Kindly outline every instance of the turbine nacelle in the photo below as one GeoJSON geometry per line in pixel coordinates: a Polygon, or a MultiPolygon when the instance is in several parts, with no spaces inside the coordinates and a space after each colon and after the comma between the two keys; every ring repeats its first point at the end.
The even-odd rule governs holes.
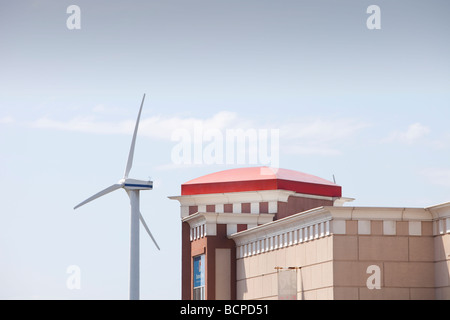
{"type": "Polygon", "coordinates": [[[153,186],[153,182],[151,181],[147,181],[134,179],[128,178],[119,180],[119,184],[122,184],[124,189],[129,190],[152,190],[153,186]]]}

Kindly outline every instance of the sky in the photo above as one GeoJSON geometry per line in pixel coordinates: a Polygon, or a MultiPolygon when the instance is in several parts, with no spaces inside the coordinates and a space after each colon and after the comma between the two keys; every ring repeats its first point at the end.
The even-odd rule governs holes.
{"type": "MultiPolygon", "coordinates": [[[[142,227],[140,241],[141,299],[181,299],[181,229],[179,203],[167,197],[179,195],[181,183],[209,173],[238,167],[268,165],[305,172],[333,181],[342,186],[343,196],[356,199],[346,206],[426,207],[450,201],[450,26],[448,1],[320,0],[229,0],[106,1],[60,0],[0,0],[0,257],[0,299],[128,299],[129,237],[129,199],[123,190],[116,191],[73,211],[75,205],[123,177],[137,114],[142,97],[146,94],[130,178],[154,180],[154,190],[141,192],[141,211],[162,250],[157,250],[142,227]],[[227,132],[259,133],[256,160],[227,157],[227,132]],[[273,148],[270,157],[261,157],[263,145],[273,148]],[[367,10],[372,4],[379,7],[379,15],[367,10]],[[369,29],[371,21],[378,21],[380,29],[369,29]],[[67,10],[75,4],[81,11],[67,10]]],[[[252,153],[249,139],[247,153],[252,153]]]]}

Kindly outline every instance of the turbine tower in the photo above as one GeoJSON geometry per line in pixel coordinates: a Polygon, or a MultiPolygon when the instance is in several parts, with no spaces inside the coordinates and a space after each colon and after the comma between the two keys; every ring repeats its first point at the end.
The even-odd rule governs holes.
{"type": "Polygon", "coordinates": [[[140,190],[152,190],[153,182],[127,178],[132,167],[135,145],[140,118],[145,98],[145,94],[144,94],[139,111],[134,131],[127,162],[124,177],[116,183],[97,193],[75,206],[74,210],[96,199],[120,188],[125,189],[130,199],[131,210],[130,229],[130,280],[129,294],[130,300],[139,300],[139,221],[140,221],[158,249],[160,249],[155,239],[149,229],[140,211],[139,202],[139,196],[140,190]]]}

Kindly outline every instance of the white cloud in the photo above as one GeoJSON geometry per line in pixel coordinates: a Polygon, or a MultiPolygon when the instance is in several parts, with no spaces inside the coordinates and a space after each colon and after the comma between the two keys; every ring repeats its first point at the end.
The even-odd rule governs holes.
{"type": "Polygon", "coordinates": [[[316,155],[329,156],[333,156],[341,154],[341,152],[339,149],[327,146],[326,145],[320,146],[309,144],[302,145],[300,144],[293,144],[289,145],[284,145],[281,147],[283,151],[289,154],[306,155],[316,155]]]}
{"type": "Polygon", "coordinates": [[[158,116],[145,119],[142,120],[139,128],[141,133],[146,136],[156,138],[167,140],[170,140],[173,132],[180,129],[185,129],[191,132],[196,128],[200,128],[204,131],[215,129],[222,130],[232,127],[240,126],[242,124],[242,120],[238,118],[237,114],[230,112],[222,111],[207,119],[203,119],[190,117],[191,118],[171,117],[164,117],[158,116]]]}
{"type": "Polygon", "coordinates": [[[97,114],[112,115],[122,115],[126,113],[126,109],[120,107],[112,106],[106,106],[103,104],[96,104],[92,109],[93,112],[97,114]]]}
{"type": "Polygon", "coordinates": [[[31,126],[35,128],[46,129],[53,129],[65,131],[72,131],[88,133],[105,134],[115,134],[119,133],[121,134],[128,133],[132,130],[133,126],[131,122],[126,121],[117,123],[107,122],[100,122],[96,121],[94,117],[77,117],[72,119],[68,121],[62,121],[50,119],[46,117],[43,117],[31,123],[31,126]]]}
{"type": "Polygon", "coordinates": [[[439,138],[432,141],[431,142],[432,146],[439,150],[443,150],[448,149],[450,148],[450,134],[449,132],[445,132],[447,133],[442,134],[439,138]]]}
{"type": "MultiPolygon", "coordinates": [[[[233,126],[239,126],[239,119],[235,113],[223,111],[216,114],[210,118],[205,119],[193,118],[170,117],[156,116],[141,119],[139,126],[139,132],[141,135],[157,139],[170,140],[172,133],[176,130],[181,128],[192,131],[195,126],[202,126],[204,130],[213,129],[217,129],[221,130],[233,126]]],[[[54,120],[46,117],[41,118],[31,123],[31,127],[43,129],[52,129],[66,131],[71,131],[87,133],[104,134],[132,134],[135,124],[135,120],[128,120],[116,122],[105,122],[99,121],[93,116],[87,117],[77,117],[67,121],[54,120]]]]}
{"type": "MultiPolygon", "coordinates": [[[[292,154],[323,155],[327,156],[340,154],[339,145],[367,126],[367,124],[351,119],[328,119],[318,118],[299,121],[294,119],[281,124],[273,122],[269,125],[263,125],[252,120],[239,117],[235,112],[221,111],[208,118],[185,117],[175,116],[170,117],[164,116],[155,116],[141,119],[139,130],[140,135],[156,139],[171,141],[172,134],[177,130],[184,129],[191,133],[196,129],[200,128],[204,133],[210,130],[219,130],[224,132],[228,129],[279,129],[280,135],[280,147],[282,151],[292,154]]],[[[135,123],[135,120],[112,122],[99,121],[95,115],[87,117],[77,117],[67,121],[54,120],[46,117],[41,118],[31,123],[31,126],[37,128],[100,134],[132,134],[135,123]]],[[[99,106],[97,111],[103,111],[103,107],[99,106]]]]}
{"type": "Polygon", "coordinates": [[[341,153],[338,146],[341,143],[356,135],[360,130],[368,126],[368,124],[352,119],[313,119],[313,120],[293,122],[288,123],[281,126],[280,131],[281,138],[287,142],[283,148],[289,153],[306,155],[310,154],[327,155],[337,155],[341,153]]]}
{"type": "Polygon", "coordinates": [[[367,127],[367,124],[351,119],[316,119],[300,122],[293,122],[286,124],[281,127],[281,130],[287,138],[302,139],[312,139],[316,141],[329,142],[346,138],[352,135],[362,128],[367,127]]]}
{"type": "Polygon", "coordinates": [[[390,142],[397,142],[409,144],[413,144],[419,141],[427,135],[429,134],[430,130],[428,127],[423,125],[419,123],[414,123],[409,125],[406,131],[397,131],[393,133],[386,139],[383,141],[390,142]]]}
{"type": "Polygon", "coordinates": [[[426,168],[419,173],[426,178],[430,183],[437,185],[448,187],[450,187],[450,169],[446,168],[426,168]]]}
{"type": "Polygon", "coordinates": [[[10,116],[3,116],[5,117],[1,117],[0,120],[0,124],[9,124],[14,122],[14,119],[10,116]]]}

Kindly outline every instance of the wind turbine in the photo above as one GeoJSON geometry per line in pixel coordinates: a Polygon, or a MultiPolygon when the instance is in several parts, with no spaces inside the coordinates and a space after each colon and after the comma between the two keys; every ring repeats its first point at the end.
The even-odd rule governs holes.
{"type": "Polygon", "coordinates": [[[139,194],[140,190],[152,190],[153,182],[127,178],[132,167],[135,145],[138,128],[142,109],[144,104],[145,94],[144,94],[139,111],[134,131],[127,162],[124,177],[116,183],[97,193],[75,206],[74,210],[98,198],[118,189],[123,188],[127,193],[130,199],[131,210],[130,233],[130,281],[129,294],[130,300],[139,300],[139,221],[140,221],[158,249],[160,249],[155,239],[149,229],[140,211],[139,202],[139,194]]]}

